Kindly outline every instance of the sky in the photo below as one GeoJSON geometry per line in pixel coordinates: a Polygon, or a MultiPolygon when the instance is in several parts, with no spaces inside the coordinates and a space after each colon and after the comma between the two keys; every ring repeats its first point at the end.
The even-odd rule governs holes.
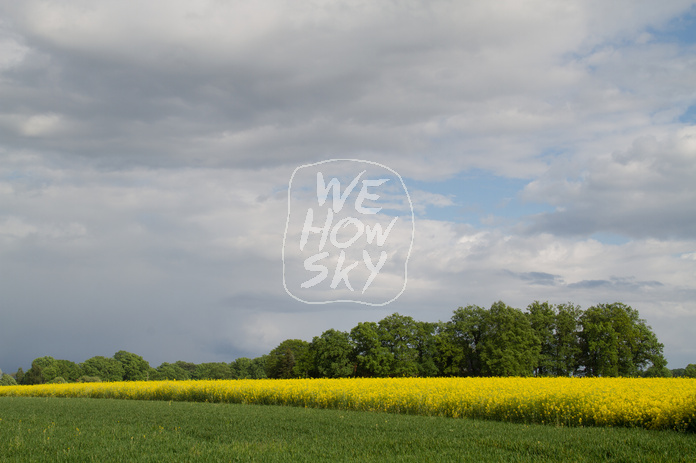
{"type": "MultiPolygon", "coordinates": [[[[0,0],[0,369],[11,373],[44,355],[76,362],[125,350],[142,355],[153,366],[173,361],[222,362],[265,354],[286,339],[310,340],[330,328],[348,331],[360,321],[377,321],[395,312],[423,321],[448,321],[456,308],[472,304],[488,307],[497,301],[522,309],[536,300],[589,306],[620,301],[638,310],[660,339],[671,369],[696,361],[696,1],[384,1],[77,1],[0,0]],[[398,218],[385,249],[386,263],[370,289],[372,305],[354,302],[308,303],[286,286],[300,284],[308,249],[318,245],[319,233],[310,230],[306,249],[297,247],[307,210],[312,207],[317,229],[352,180],[363,171],[343,211],[363,211],[328,241],[327,269],[337,263],[347,234],[398,218]],[[325,204],[314,196],[314,169],[327,168],[324,187],[335,177],[341,189],[327,191],[325,204]]],[[[332,289],[328,279],[304,292],[315,299],[360,293],[363,279],[350,294],[341,277],[332,289]]],[[[355,241],[346,257],[360,263],[363,241],[355,241]]],[[[370,267],[362,263],[353,274],[366,278],[370,267]]],[[[382,248],[376,247],[369,254],[376,263],[382,248]]]]}

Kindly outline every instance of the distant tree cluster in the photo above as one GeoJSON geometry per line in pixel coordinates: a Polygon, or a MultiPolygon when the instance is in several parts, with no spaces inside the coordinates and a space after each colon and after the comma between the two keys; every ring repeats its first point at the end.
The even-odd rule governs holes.
{"type": "Polygon", "coordinates": [[[635,309],[620,303],[600,304],[584,311],[571,303],[556,305],[534,302],[523,311],[497,301],[488,309],[473,305],[455,310],[450,321],[434,323],[417,321],[410,317],[395,313],[378,322],[360,323],[349,332],[329,330],[307,343],[295,340],[284,342],[270,354],[280,356],[283,365],[282,376],[269,371],[269,377],[320,377],[453,376],[670,376],[663,354],[663,346],[635,309]]]}
{"type": "Polygon", "coordinates": [[[663,354],[663,346],[637,311],[622,303],[600,304],[584,310],[571,303],[555,305],[537,302],[530,304],[524,311],[497,301],[488,309],[473,305],[458,308],[447,322],[423,322],[395,313],[377,322],[362,322],[347,332],[329,329],[309,342],[297,339],[285,340],[268,354],[254,359],[239,358],[230,363],[217,362],[196,364],[182,361],[163,363],[154,369],[141,356],[121,350],[112,357],[95,356],[80,364],[51,357],[36,358],[26,373],[20,368],[14,376],[0,373],[0,385],[104,381],[291,378],[321,377],[484,376],[639,376],[658,377],[673,376],[696,377],[696,365],[690,363],[685,369],[669,370],[663,354]]]}
{"type": "MultiPolygon", "coordinates": [[[[247,358],[239,358],[231,363],[207,363],[197,364],[181,361],[173,363],[163,363],[155,369],[141,356],[125,351],[119,351],[112,357],[95,356],[80,364],[67,360],[58,360],[48,356],[35,359],[26,374],[21,367],[14,376],[6,375],[13,383],[7,384],[23,384],[27,385],[51,383],[117,381],[176,380],[203,379],[228,379],[265,378],[265,357],[252,360],[247,358]]],[[[5,377],[0,384],[5,384],[5,377]]]]}

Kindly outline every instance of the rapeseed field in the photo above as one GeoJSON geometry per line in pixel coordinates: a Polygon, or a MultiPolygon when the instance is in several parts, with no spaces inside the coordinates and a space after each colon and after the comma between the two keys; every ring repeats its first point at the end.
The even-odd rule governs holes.
{"type": "Polygon", "coordinates": [[[209,402],[277,405],[410,414],[459,418],[476,418],[515,422],[549,424],[559,426],[601,426],[696,431],[696,380],[680,378],[395,378],[352,378],[340,379],[169,381],[55,384],[0,387],[0,396],[66,397],[209,402]]]}

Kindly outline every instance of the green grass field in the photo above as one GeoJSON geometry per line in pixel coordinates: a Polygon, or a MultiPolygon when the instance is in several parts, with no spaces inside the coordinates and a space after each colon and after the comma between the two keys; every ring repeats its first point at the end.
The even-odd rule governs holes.
{"type": "Polygon", "coordinates": [[[549,461],[619,461],[626,462],[677,461],[690,462],[696,460],[696,435],[677,432],[619,428],[566,428],[537,425],[526,425],[474,420],[272,406],[95,399],[21,398],[0,397],[0,461],[95,461],[142,461],[151,462],[174,461],[414,461],[538,462],[549,461]]]}

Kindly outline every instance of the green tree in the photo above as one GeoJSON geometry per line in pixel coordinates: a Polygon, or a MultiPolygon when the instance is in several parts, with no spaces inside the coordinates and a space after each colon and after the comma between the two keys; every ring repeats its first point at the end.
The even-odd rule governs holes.
{"type": "Polygon", "coordinates": [[[262,379],[267,378],[266,366],[268,362],[268,354],[263,356],[252,359],[250,369],[250,379],[262,379]]]}
{"type": "Polygon", "coordinates": [[[124,378],[124,369],[122,363],[114,358],[109,358],[101,356],[96,356],[86,360],[80,365],[84,376],[93,378],[96,377],[103,381],[111,382],[114,381],[122,381],[124,378]]]}
{"type": "Polygon", "coordinates": [[[287,379],[295,377],[294,373],[294,369],[296,362],[295,355],[290,347],[286,347],[284,352],[279,356],[278,360],[275,364],[276,372],[276,378],[287,379]]]}
{"type": "Polygon", "coordinates": [[[124,373],[123,380],[128,381],[144,381],[149,379],[150,364],[140,356],[136,354],[121,350],[114,354],[114,358],[122,364],[124,373]]]}
{"type": "Polygon", "coordinates": [[[450,320],[449,322],[442,322],[438,323],[434,338],[435,346],[435,350],[434,361],[439,373],[445,376],[459,376],[464,374],[464,359],[463,348],[457,344],[454,334],[453,324],[450,320]]]}
{"type": "Polygon", "coordinates": [[[3,373],[0,369],[0,386],[12,386],[17,385],[17,382],[15,378],[8,374],[3,373]]]}
{"type": "Polygon", "coordinates": [[[48,382],[57,376],[59,372],[56,360],[50,356],[45,356],[33,360],[31,368],[24,374],[23,384],[43,384],[48,382]]]}
{"type": "Polygon", "coordinates": [[[193,378],[193,376],[196,370],[197,366],[195,363],[187,362],[179,360],[175,362],[175,365],[181,368],[186,371],[189,376],[189,377],[193,378]]]}
{"type": "Polygon", "coordinates": [[[363,377],[385,377],[390,375],[392,371],[393,355],[388,348],[383,345],[381,339],[378,324],[373,322],[361,322],[350,331],[350,340],[354,348],[353,358],[356,360],[356,375],[363,377]]]}
{"type": "Polygon", "coordinates": [[[580,334],[582,350],[582,361],[585,374],[589,376],[618,376],[618,359],[619,355],[618,348],[619,341],[618,336],[613,327],[610,313],[602,307],[592,307],[585,312],[581,318],[582,330],[580,334]]]}
{"type": "Polygon", "coordinates": [[[21,385],[24,377],[24,372],[22,368],[20,367],[19,367],[15,375],[16,382],[21,385]]]}
{"type": "Polygon", "coordinates": [[[331,329],[329,329],[320,336],[314,337],[309,348],[314,362],[314,366],[318,376],[332,378],[347,377],[353,374],[355,370],[355,366],[352,359],[353,349],[348,333],[331,329]]]}
{"type": "Polygon", "coordinates": [[[493,304],[487,315],[487,324],[484,338],[481,344],[481,352],[482,374],[486,376],[528,376],[532,374],[534,368],[538,363],[541,342],[532,328],[529,319],[521,310],[510,307],[500,301],[493,304]]]}
{"type": "Polygon", "coordinates": [[[409,377],[417,376],[419,372],[418,363],[419,354],[417,349],[419,332],[417,322],[411,317],[394,313],[379,321],[378,326],[378,331],[382,346],[387,348],[390,353],[392,358],[389,375],[398,377],[411,376],[409,377]]]}
{"type": "Polygon", "coordinates": [[[542,303],[535,301],[527,307],[527,311],[530,324],[536,335],[540,341],[540,351],[537,364],[534,368],[534,374],[537,376],[550,376],[556,373],[557,356],[556,347],[556,314],[552,306],[547,302],[542,303]]]}
{"type": "Polygon", "coordinates": [[[458,376],[480,376],[482,372],[482,366],[481,351],[483,342],[487,335],[489,312],[480,306],[471,305],[455,310],[451,319],[446,327],[444,336],[449,342],[440,342],[440,349],[449,351],[449,364],[442,373],[448,374],[454,374],[458,376]]]}
{"type": "Polygon", "coordinates": [[[232,379],[232,372],[228,363],[220,362],[210,362],[208,363],[204,363],[198,364],[196,369],[192,377],[194,379],[203,380],[232,379]]]}
{"type": "Polygon", "coordinates": [[[274,349],[268,354],[267,361],[266,371],[269,378],[284,378],[282,379],[302,377],[306,376],[308,371],[301,371],[307,367],[307,362],[300,361],[307,355],[309,348],[309,343],[305,341],[297,339],[289,339],[280,343],[280,345],[274,349]],[[299,361],[299,368],[295,368],[299,361]]]}
{"type": "Polygon", "coordinates": [[[663,377],[668,378],[673,376],[672,371],[665,366],[660,367],[653,365],[648,367],[643,374],[644,377],[652,378],[653,377],[663,377]]]}
{"type": "Polygon", "coordinates": [[[245,357],[241,357],[236,359],[230,363],[230,367],[231,373],[233,378],[238,379],[245,379],[252,378],[252,360],[245,357]]]}
{"type": "Polygon", "coordinates": [[[190,379],[188,372],[178,365],[164,362],[156,369],[156,374],[154,378],[151,373],[150,379],[152,380],[156,379],[163,380],[175,380],[182,381],[190,379]]]}
{"type": "MultiPolygon", "coordinates": [[[[643,374],[652,369],[653,374],[657,376],[663,376],[667,375],[666,371],[668,371],[667,364],[668,363],[663,354],[664,345],[658,341],[657,337],[650,326],[646,325],[646,321],[642,319],[636,319],[633,333],[637,338],[632,345],[633,364],[637,367],[637,374],[643,374]]],[[[636,311],[636,318],[639,313],[636,311]]]]}
{"type": "Polygon", "coordinates": [[[315,367],[314,353],[310,349],[312,343],[307,343],[307,347],[301,351],[300,356],[301,357],[295,358],[295,363],[292,370],[293,377],[300,378],[316,377],[318,374],[315,367]]]}
{"type": "Polygon", "coordinates": [[[552,373],[556,376],[568,376],[575,375],[578,370],[581,351],[579,335],[580,327],[580,318],[583,312],[580,307],[570,303],[556,305],[554,309],[555,313],[554,347],[552,373]]]}
{"type": "Polygon", "coordinates": [[[638,376],[651,366],[661,370],[667,363],[662,353],[663,345],[659,343],[651,328],[645,324],[645,320],[640,319],[637,310],[618,302],[611,304],[601,304],[588,308],[581,317],[582,330],[580,334],[582,353],[582,361],[585,374],[591,376],[638,376]]]}
{"type": "Polygon", "coordinates": [[[415,348],[417,353],[418,376],[425,377],[432,377],[440,375],[440,371],[437,365],[436,360],[438,353],[437,341],[436,336],[441,323],[424,322],[416,321],[416,328],[415,348]]]}
{"type": "Polygon", "coordinates": [[[684,370],[683,376],[687,378],[696,378],[696,364],[688,364],[686,368],[684,370]]]}
{"type": "Polygon", "coordinates": [[[75,382],[83,373],[79,365],[74,362],[67,360],[62,360],[60,359],[56,361],[57,376],[64,378],[68,382],[75,382]]]}

